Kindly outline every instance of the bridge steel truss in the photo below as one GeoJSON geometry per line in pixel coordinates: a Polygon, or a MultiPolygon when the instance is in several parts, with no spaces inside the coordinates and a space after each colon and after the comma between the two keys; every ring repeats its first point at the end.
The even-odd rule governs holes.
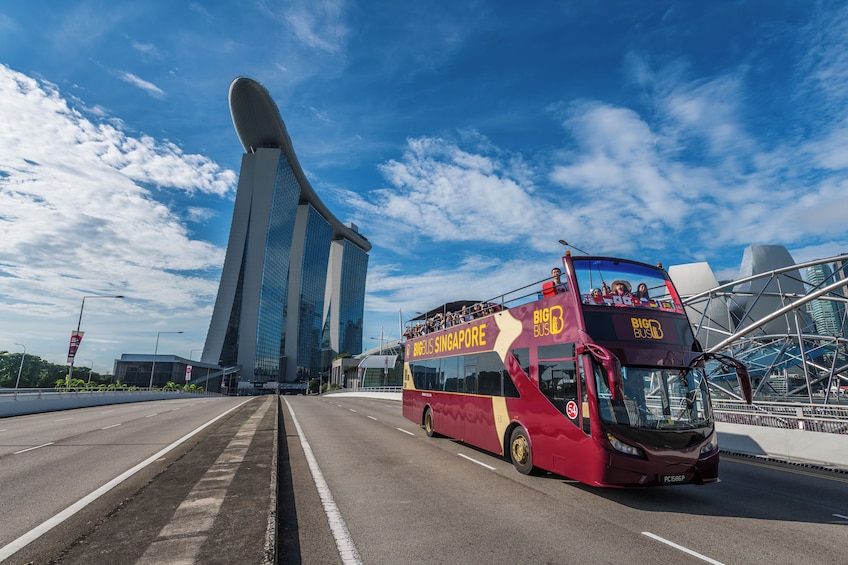
{"type": "MultiPolygon", "coordinates": [[[[812,284],[800,278],[801,269],[835,263],[845,265],[848,259],[846,254],[795,265],[733,281],[694,295],[682,297],[697,338],[707,351],[726,353],[745,363],[752,378],[755,403],[786,402],[814,405],[848,405],[848,395],[844,392],[848,386],[848,307],[848,277],[836,271],[820,283],[812,284]],[[818,333],[812,312],[829,302],[830,321],[827,333],[818,333]],[[798,288],[806,289],[804,293],[797,293],[798,288]]],[[[710,387],[717,399],[742,399],[736,375],[717,364],[708,367],[710,387]]]]}

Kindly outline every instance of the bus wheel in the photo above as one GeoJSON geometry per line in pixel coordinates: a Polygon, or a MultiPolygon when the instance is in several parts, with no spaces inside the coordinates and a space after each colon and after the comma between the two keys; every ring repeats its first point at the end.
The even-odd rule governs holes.
{"type": "Polygon", "coordinates": [[[432,411],[429,407],[425,410],[423,422],[424,421],[423,425],[426,435],[429,437],[436,437],[437,435],[434,430],[433,415],[432,411]]]}
{"type": "Polygon", "coordinates": [[[526,432],[522,427],[518,426],[513,430],[510,440],[510,446],[509,450],[514,467],[521,473],[527,475],[533,474],[535,471],[532,460],[532,455],[529,440],[526,432]]]}

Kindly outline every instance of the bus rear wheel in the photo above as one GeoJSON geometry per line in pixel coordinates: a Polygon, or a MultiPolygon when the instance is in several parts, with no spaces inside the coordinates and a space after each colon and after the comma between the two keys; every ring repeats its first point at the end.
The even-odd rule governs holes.
{"type": "Polygon", "coordinates": [[[526,475],[532,475],[535,471],[535,467],[533,466],[532,453],[528,436],[523,427],[518,426],[511,433],[509,447],[509,451],[513,465],[519,472],[526,475]]]}
{"type": "Polygon", "coordinates": [[[425,411],[423,421],[423,425],[425,432],[428,437],[436,437],[437,435],[434,430],[433,411],[428,407],[425,411]]]}

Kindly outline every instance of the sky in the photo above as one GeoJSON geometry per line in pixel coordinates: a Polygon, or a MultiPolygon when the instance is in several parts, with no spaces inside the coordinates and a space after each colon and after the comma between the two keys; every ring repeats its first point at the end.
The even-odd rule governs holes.
{"type": "Polygon", "coordinates": [[[400,321],[450,300],[483,300],[543,278],[561,261],[560,238],[587,252],[671,265],[707,261],[721,280],[736,277],[745,247],[751,244],[784,244],[798,263],[848,252],[848,6],[844,2],[780,0],[691,2],[476,1],[262,0],[204,2],[84,0],[70,2],[0,3],[0,351],[32,353],[54,363],[65,364],[71,332],[79,326],[85,335],[74,365],[109,374],[122,353],[172,354],[198,359],[206,337],[223,262],[243,149],[232,125],[227,96],[231,80],[246,75],[266,86],[279,108],[300,163],[318,195],[341,221],[355,223],[371,243],[364,321],[364,349],[398,337],[400,321]]]}

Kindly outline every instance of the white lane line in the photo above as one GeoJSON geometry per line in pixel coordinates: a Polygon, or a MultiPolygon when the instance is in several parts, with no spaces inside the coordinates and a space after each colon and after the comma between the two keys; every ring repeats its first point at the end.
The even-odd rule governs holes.
{"type": "Polygon", "coordinates": [[[397,430],[409,435],[414,436],[415,434],[404,429],[400,428],[396,428],[397,430]]]}
{"type": "Polygon", "coordinates": [[[225,499],[229,487],[245,458],[254,436],[263,417],[275,405],[271,402],[267,402],[245,421],[224,450],[204,474],[177,508],[170,520],[162,529],[157,538],[147,549],[137,563],[141,564],[180,563],[190,564],[198,562],[197,556],[204,542],[208,537],[225,499]]]}
{"type": "Polygon", "coordinates": [[[146,418],[148,418],[153,417],[158,415],[158,413],[154,413],[154,414],[147,415],[146,418]]]}
{"type": "Polygon", "coordinates": [[[102,428],[101,429],[101,430],[105,430],[120,426],[121,425],[122,425],[121,423],[117,423],[117,424],[112,425],[102,428]]]}
{"type": "Polygon", "coordinates": [[[361,564],[362,562],[354,543],[340,512],[334,501],[329,488],[318,465],[310,446],[306,439],[298,420],[288,400],[284,399],[299,437],[309,467],[332,532],[343,564],[361,564]]]}
{"type": "Polygon", "coordinates": [[[494,467],[486,464],[461,453],[457,453],[457,455],[467,460],[477,464],[481,466],[490,470],[494,471],[497,469],[494,467]]]}
{"type": "Polygon", "coordinates": [[[353,409],[347,409],[350,411],[354,413],[358,412],[357,411],[353,409]]]}
{"type": "Polygon", "coordinates": [[[848,516],[839,514],[833,514],[833,516],[839,518],[843,519],[848,520],[848,516]]]}
{"type": "Polygon", "coordinates": [[[73,419],[72,417],[67,417],[69,418],[55,419],[52,421],[57,422],[65,421],[73,419]]]}
{"type": "Polygon", "coordinates": [[[687,548],[665,539],[649,532],[642,532],[642,534],[681,551],[703,560],[714,565],[724,565],[723,563],[705,556],[687,548]]]}
{"type": "Polygon", "coordinates": [[[12,453],[14,454],[19,454],[23,453],[37,449],[54,444],[56,442],[49,442],[44,444],[43,444],[25,449],[18,451],[12,453]]]}
{"type": "Polygon", "coordinates": [[[370,419],[375,420],[373,421],[377,421],[379,420],[375,417],[371,416],[366,416],[370,419]]]}
{"type": "Polygon", "coordinates": [[[105,484],[65,509],[6,545],[0,548],[0,562],[9,557],[33,541],[60,524],[125,480],[144,468],[217,421],[256,397],[252,397],[210,420],[145,460],[105,484]]]}

